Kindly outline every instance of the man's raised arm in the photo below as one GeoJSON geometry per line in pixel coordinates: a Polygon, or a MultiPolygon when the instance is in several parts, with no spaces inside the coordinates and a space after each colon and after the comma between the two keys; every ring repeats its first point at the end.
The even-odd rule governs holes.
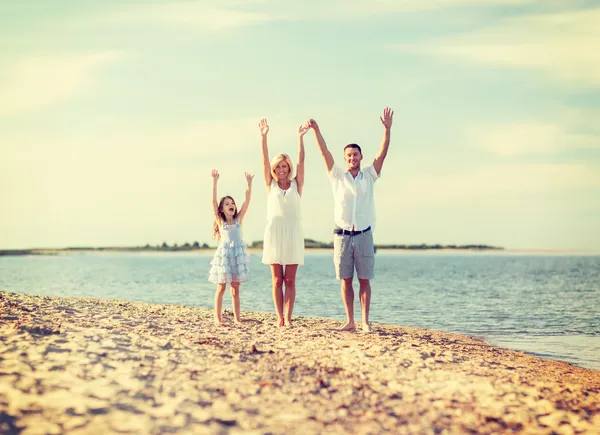
{"type": "Polygon", "coordinates": [[[393,119],[393,115],[394,113],[392,109],[388,107],[386,107],[380,119],[384,127],[384,135],[381,144],[379,152],[376,157],[373,163],[373,166],[379,176],[385,159],[386,158],[390,142],[391,130],[393,119]]]}
{"type": "Polygon", "coordinates": [[[326,145],[325,141],[321,133],[320,128],[315,120],[311,119],[308,122],[315,133],[316,140],[320,150],[324,158],[326,166],[327,171],[330,172],[334,164],[334,160],[332,155],[328,149],[326,145]]]}

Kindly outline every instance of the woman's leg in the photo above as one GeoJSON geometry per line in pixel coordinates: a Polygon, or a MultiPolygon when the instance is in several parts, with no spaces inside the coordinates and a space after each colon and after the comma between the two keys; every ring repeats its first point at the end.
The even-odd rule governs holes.
{"type": "Polygon", "coordinates": [[[291,326],[292,313],[294,305],[296,293],[295,283],[298,266],[296,263],[291,265],[286,265],[285,270],[284,276],[285,290],[285,295],[284,299],[285,303],[285,326],[291,326]]]}
{"type": "Polygon", "coordinates": [[[282,291],[283,283],[283,266],[279,264],[271,264],[272,280],[272,287],[273,299],[276,311],[278,318],[278,326],[284,326],[283,303],[283,289],[282,291]]]}
{"type": "Polygon", "coordinates": [[[226,289],[226,283],[219,283],[217,285],[214,302],[214,320],[215,324],[220,325],[225,324],[222,320],[221,314],[222,310],[222,304],[224,293],[226,289]]]}
{"type": "Polygon", "coordinates": [[[240,282],[232,282],[230,285],[230,289],[232,297],[232,306],[234,314],[234,319],[236,323],[241,323],[240,314],[240,282]]]}

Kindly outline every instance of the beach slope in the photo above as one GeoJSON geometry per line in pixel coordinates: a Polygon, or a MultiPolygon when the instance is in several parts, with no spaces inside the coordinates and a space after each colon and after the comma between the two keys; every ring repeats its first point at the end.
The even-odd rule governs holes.
{"type": "Polygon", "coordinates": [[[372,334],[337,331],[341,323],[333,320],[298,318],[291,329],[274,328],[274,315],[243,312],[244,324],[240,327],[213,327],[211,311],[203,308],[74,298],[39,297],[0,293],[0,433],[40,434],[143,433],[411,433],[600,433],[600,372],[495,347],[478,340],[454,334],[398,326],[376,325],[372,334]]]}

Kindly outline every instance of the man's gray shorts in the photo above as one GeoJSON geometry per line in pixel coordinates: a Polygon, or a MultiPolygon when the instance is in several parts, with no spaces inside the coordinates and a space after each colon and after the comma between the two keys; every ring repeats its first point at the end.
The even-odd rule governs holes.
{"type": "Polygon", "coordinates": [[[359,279],[374,279],[374,251],[373,234],[371,230],[355,235],[346,235],[334,234],[334,262],[337,279],[347,279],[353,277],[355,268],[359,279]]]}

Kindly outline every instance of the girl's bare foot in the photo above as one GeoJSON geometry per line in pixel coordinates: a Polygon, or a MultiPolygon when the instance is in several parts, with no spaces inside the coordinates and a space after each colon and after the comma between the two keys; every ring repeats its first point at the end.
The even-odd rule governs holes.
{"type": "Polygon", "coordinates": [[[287,327],[291,328],[293,327],[291,319],[286,319],[284,324],[286,328],[287,327]]]}
{"type": "Polygon", "coordinates": [[[373,330],[369,322],[363,322],[362,327],[362,331],[365,332],[372,332],[373,330]]]}
{"type": "Polygon", "coordinates": [[[283,327],[285,323],[284,324],[284,320],[285,319],[281,318],[279,319],[275,322],[275,326],[279,327],[283,327]]]}
{"type": "Polygon", "coordinates": [[[341,331],[354,331],[356,328],[355,323],[353,322],[347,322],[341,329],[341,331]]]}

